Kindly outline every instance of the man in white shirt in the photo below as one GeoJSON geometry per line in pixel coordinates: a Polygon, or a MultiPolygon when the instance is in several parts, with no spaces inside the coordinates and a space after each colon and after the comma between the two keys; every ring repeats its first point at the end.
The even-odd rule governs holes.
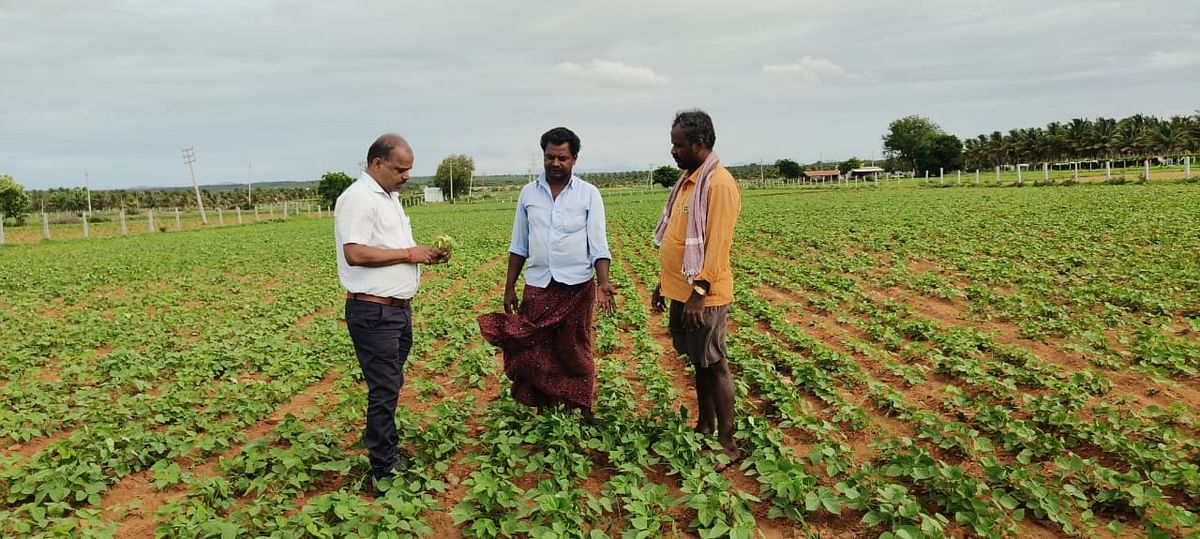
{"type": "Polygon", "coordinates": [[[348,293],[345,308],[345,318],[368,389],[364,444],[368,451],[372,469],[372,485],[379,491],[379,481],[392,478],[402,471],[407,459],[398,448],[399,439],[395,424],[395,412],[399,393],[404,381],[403,369],[412,344],[411,302],[417,290],[420,277],[419,264],[437,264],[449,261],[449,252],[415,244],[409,220],[399,201],[397,191],[409,178],[414,159],[412,147],[399,135],[384,134],[369,147],[365,172],[338,197],[335,208],[335,230],[337,267],[341,283],[348,293]]]}
{"type": "Polygon", "coordinates": [[[595,372],[592,342],[593,308],[612,314],[616,292],[609,280],[611,256],[607,240],[604,204],[597,188],[572,174],[581,144],[577,134],[562,126],[546,132],[540,140],[546,172],[522,189],[516,208],[504,294],[505,313],[479,316],[481,334],[488,342],[503,349],[505,372],[511,381],[514,400],[540,409],[562,405],[578,409],[587,420],[594,423],[595,372]],[[525,276],[524,298],[519,301],[514,287],[523,267],[525,276]]]}

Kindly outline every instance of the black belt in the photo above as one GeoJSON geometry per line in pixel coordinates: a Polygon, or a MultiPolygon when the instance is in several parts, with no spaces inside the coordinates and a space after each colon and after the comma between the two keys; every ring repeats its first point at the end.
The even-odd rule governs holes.
{"type": "Polygon", "coordinates": [[[368,302],[408,309],[411,308],[411,299],[403,298],[384,297],[361,293],[347,293],[347,299],[352,300],[368,302]]]}

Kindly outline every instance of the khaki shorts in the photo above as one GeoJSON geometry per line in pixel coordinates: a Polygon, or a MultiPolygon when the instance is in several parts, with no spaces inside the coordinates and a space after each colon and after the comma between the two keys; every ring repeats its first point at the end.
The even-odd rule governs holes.
{"type": "Polygon", "coordinates": [[[682,316],[684,303],[672,299],[669,314],[669,328],[675,350],[679,355],[688,357],[696,368],[707,368],[723,361],[727,358],[726,341],[726,322],[730,305],[704,307],[703,312],[703,325],[698,328],[684,328],[682,316]]]}

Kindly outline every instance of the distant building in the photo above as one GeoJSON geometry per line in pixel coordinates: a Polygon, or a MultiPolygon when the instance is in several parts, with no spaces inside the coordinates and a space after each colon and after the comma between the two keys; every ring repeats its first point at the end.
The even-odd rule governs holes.
{"type": "Polygon", "coordinates": [[[867,166],[863,167],[855,168],[849,171],[848,177],[853,178],[872,178],[885,175],[885,171],[883,168],[875,166],[867,166]]]}
{"type": "Polygon", "coordinates": [[[804,172],[804,176],[810,179],[819,181],[832,180],[836,181],[840,176],[839,170],[808,170],[804,172]]]}
{"type": "Polygon", "coordinates": [[[426,203],[439,203],[445,201],[442,189],[438,187],[426,187],[424,190],[424,199],[426,203]]]}

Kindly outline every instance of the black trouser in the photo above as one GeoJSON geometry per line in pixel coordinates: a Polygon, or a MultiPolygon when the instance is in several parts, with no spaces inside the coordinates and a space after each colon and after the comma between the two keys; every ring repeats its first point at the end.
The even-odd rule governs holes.
{"type": "Polygon", "coordinates": [[[399,392],[404,382],[403,370],[412,345],[411,309],[390,306],[355,300],[346,300],[346,321],[368,389],[368,400],[364,440],[374,475],[381,479],[390,473],[396,462],[396,452],[399,439],[395,424],[395,413],[399,392]]]}

